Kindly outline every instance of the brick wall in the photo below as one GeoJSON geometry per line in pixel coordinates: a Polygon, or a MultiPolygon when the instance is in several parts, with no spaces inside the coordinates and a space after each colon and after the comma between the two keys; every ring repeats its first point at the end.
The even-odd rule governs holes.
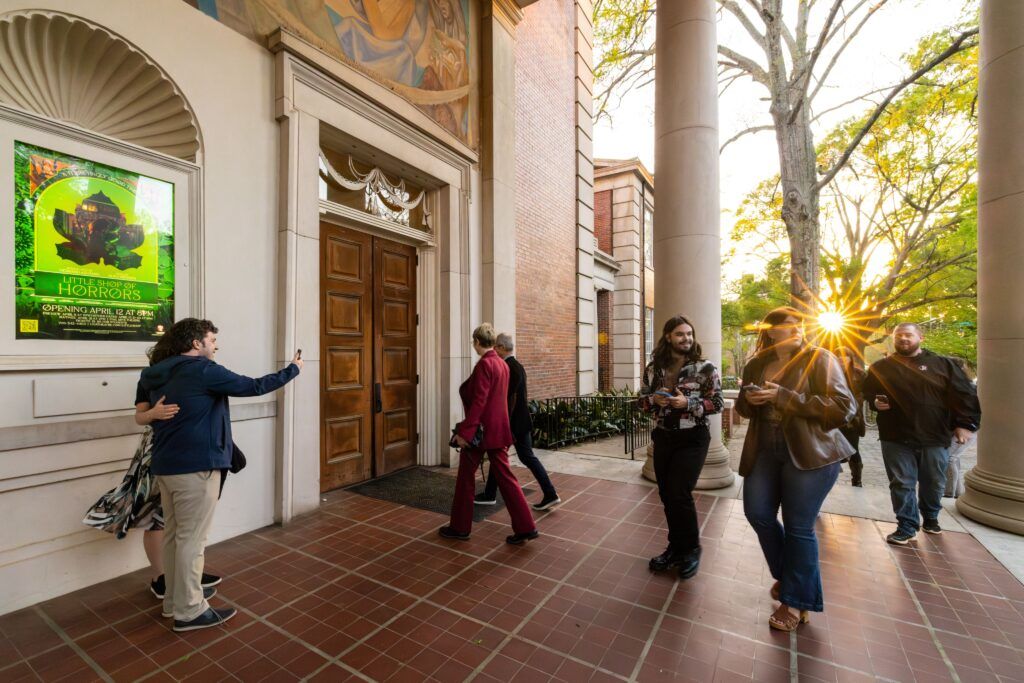
{"type": "Polygon", "coordinates": [[[598,345],[599,391],[604,392],[611,390],[614,386],[613,363],[613,357],[614,345],[612,331],[613,301],[613,293],[607,290],[600,290],[597,295],[598,345]]]}
{"type": "Polygon", "coordinates": [[[612,190],[595,191],[595,208],[594,225],[598,248],[608,254],[613,254],[612,237],[612,190]]]}
{"type": "Polygon", "coordinates": [[[516,108],[516,277],[517,355],[528,372],[530,399],[576,394],[577,337],[576,316],[576,193],[574,17],[573,0],[542,0],[524,8],[524,18],[516,30],[516,108]]]}

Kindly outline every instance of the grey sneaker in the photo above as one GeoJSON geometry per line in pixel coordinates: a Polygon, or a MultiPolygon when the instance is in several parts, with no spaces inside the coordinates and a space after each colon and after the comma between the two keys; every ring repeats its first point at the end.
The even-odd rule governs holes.
{"type": "Polygon", "coordinates": [[[931,534],[937,535],[942,533],[942,530],[939,524],[937,518],[932,520],[924,520],[922,527],[925,532],[931,534]]]}
{"type": "Polygon", "coordinates": [[[236,615],[238,611],[233,608],[214,608],[210,607],[203,614],[190,621],[183,621],[175,620],[173,628],[174,632],[182,632],[203,629],[221,625],[236,615]]]}
{"type": "Polygon", "coordinates": [[[904,546],[908,544],[908,542],[916,538],[916,532],[907,532],[898,530],[886,536],[886,541],[891,544],[904,546]]]}

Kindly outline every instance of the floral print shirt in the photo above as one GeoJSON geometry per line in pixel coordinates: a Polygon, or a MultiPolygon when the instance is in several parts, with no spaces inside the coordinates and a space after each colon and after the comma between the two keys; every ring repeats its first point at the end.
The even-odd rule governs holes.
{"type": "Polygon", "coordinates": [[[709,425],[708,416],[721,412],[724,406],[720,375],[713,364],[704,360],[686,362],[680,370],[674,384],[666,381],[664,369],[655,367],[654,362],[647,365],[643,375],[639,401],[642,409],[654,413],[657,427],[670,430],[683,429],[709,425]],[[668,386],[673,387],[688,399],[686,407],[679,409],[668,406],[658,407],[651,398],[651,394],[668,386]]]}

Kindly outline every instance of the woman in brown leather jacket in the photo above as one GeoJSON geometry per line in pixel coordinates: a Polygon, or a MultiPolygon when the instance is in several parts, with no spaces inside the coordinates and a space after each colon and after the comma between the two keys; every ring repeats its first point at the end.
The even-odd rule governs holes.
{"type": "Polygon", "coordinates": [[[824,610],[815,523],[820,507],[837,479],[841,460],[855,452],[837,429],[855,415],[854,400],[838,360],[829,351],[805,343],[801,312],[785,306],[766,315],[754,358],[744,368],[741,392],[735,409],[750,421],[743,448],[739,472],[744,478],[743,495],[745,515],[756,533],[771,573],[776,580],[770,594],[782,603],[769,619],[770,627],[790,632],[808,620],[807,612],[824,610]],[[776,519],[781,506],[782,524],[776,519]]]}

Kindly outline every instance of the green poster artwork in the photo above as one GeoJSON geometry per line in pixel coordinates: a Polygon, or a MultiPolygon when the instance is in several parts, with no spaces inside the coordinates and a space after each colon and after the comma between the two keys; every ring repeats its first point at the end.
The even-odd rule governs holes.
{"type": "Polygon", "coordinates": [[[174,322],[174,184],[17,141],[14,157],[15,181],[15,327],[17,339],[154,341],[174,322]]]}

